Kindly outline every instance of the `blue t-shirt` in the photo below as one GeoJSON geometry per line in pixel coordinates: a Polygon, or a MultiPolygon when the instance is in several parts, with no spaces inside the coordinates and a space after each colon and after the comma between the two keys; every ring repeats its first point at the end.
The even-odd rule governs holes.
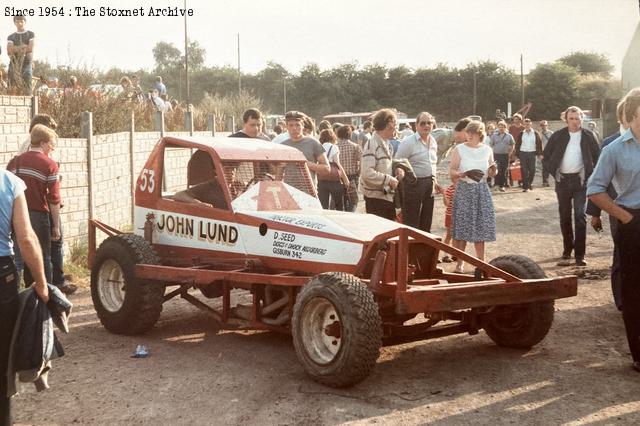
{"type": "Polygon", "coordinates": [[[4,170],[0,170],[0,256],[8,256],[13,255],[13,245],[11,237],[12,225],[12,215],[14,200],[24,192],[26,188],[25,183],[19,178],[10,172],[4,170]]]}

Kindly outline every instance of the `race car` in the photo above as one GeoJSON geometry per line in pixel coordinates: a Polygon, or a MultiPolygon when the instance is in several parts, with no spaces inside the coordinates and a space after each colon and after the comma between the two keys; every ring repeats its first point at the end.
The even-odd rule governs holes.
{"type": "Polygon", "coordinates": [[[123,233],[95,219],[89,222],[89,256],[92,297],[99,319],[109,331],[124,334],[146,333],[158,321],[163,303],[178,296],[210,314],[222,329],[265,329],[292,334],[297,356],[307,373],[318,382],[334,387],[350,386],[366,378],[374,368],[381,346],[462,333],[477,334],[482,328],[500,346],[528,348],[542,341],[553,323],[554,299],[577,295],[576,276],[548,278],[537,264],[526,257],[509,254],[486,263],[442,243],[438,236],[372,215],[322,209],[303,153],[293,148],[260,140],[213,137],[164,137],[156,144],[136,182],[134,233],[123,233]],[[474,275],[448,273],[437,266],[440,252],[455,256],[476,267],[474,275]],[[108,235],[96,251],[97,229],[108,235]]]}

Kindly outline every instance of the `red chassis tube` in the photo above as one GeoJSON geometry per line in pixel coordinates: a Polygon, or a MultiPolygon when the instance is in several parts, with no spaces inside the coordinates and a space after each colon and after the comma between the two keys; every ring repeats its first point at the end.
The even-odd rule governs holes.
{"type": "MultiPolygon", "coordinates": [[[[409,228],[401,227],[396,230],[382,234],[366,244],[362,259],[352,272],[373,290],[374,294],[393,300],[397,315],[409,314],[447,312],[464,309],[535,302],[575,296],[577,292],[577,277],[571,276],[530,280],[522,280],[424,234],[409,228]],[[445,273],[436,267],[436,277],[411,280],[409,274],[408,254],[409,238],[424,243],[433,248],[455,256],[478,268],[484,278],[478,279],[468,275],[445,273]],[[382,272],[386,265],[386,256],[375,256],[380,252],[379,245],[387,240],[397,244],[396,281],[384,280],[387,275],[383,273],[370,279],[363,278],[362,271],[371,257],[375,257],[375,262],[381,262],[377,269],[382,272]]],[[[225,288],[242,288],[250,290],[263,285],[283,286],[292,289],[303,286],[309,281],[312,275],[287,273],[264,273],[240,266],[229,270],[138,264],[135,270],[136,276],[169,284],[179,285],[183,284],[204,286],[224,283],[225,288]]],[[[117,235],[120,231],[95,220],[89,220],[89,268],[92,264],[96,248],[96,228],[109,235],[117,235]]]]}

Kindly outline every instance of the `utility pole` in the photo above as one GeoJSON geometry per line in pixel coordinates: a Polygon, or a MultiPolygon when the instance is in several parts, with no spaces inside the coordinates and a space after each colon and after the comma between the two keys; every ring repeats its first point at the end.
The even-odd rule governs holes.
{"type": "Polygon", "coordinates": [[[476,115],[477,109],[477,76],[479,72],[478,71],[474,71],[473,76],[473,114],[476,115]]]}
{"type": "Polygon", "coordinates": [[[286,81],[286,77],[284,77],[283,80],[283,86],[284,104],[284,110],[283,115],[286,114],[287,110],[287,90],[286,81]]]}
{"type": "Polygon", "coordinates": [[[523,54],[521,54],[520,58],[520,62],[521,68],[520,66],[521,76],[521,105],[523,106],[525,105],[525,101],[524,82],[524,77],[523,58],[523,54]]]}
{"type": "MultiPolygon", "coordinates": [[[[184,27],[185,49],[185,80],[186,100],[187,108],[189,108],[190,102],[189,74],[188,59],[188,47],[187,24],[187,15],[185,12],[184,21],[184,27]]],[[[187,2],[188,1],[184,0],[184,9],[187,10],[187,2]]]]}
{"type": "Polygon", "coordinates": [[[240,58],[240,37],[238,32],[237,35],[237,46],[238,66],[238,93],[240,97],[242,91],[241,82],[241,77],[240,58]]]}

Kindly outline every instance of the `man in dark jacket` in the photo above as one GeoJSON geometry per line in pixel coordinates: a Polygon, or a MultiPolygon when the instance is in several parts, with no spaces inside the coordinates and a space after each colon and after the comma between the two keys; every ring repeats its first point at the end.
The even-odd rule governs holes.
{"type": "Polygon", "coordinates": [[[523,192],[531,191],[535,173],[536,156],[541,156],[543,151],[542,146],[542,139],[539,133],[533,129],[531,119],[524,119],[524,129],[517,136],[515,140],[515,145],[516,155],[520,161],[522,170],[522,174],[523,192]]]}
{"type": "Polygon", "coordinates": [[[229,137],[240,138],[255,138],[270,141],[268,137],[262,133],[263,117],[262,113],[258,109],[250,108],[243,113],[243,128],[237,132],[230,135],[229,137]]]}
{"type": "Polygon", "coordinates": [[[582,128],[583,113],[580,108],[572,106],[562,113],[562,118],[568,126],[553,133],[543,153],[543,164],[556,181],[555,189],[559,205],[560,226],[563,238],[563,253],[558,265],[563,266],[569,266],[572,251],[575,251],[576,266],[587,266],[585,258],[586,244],[586,183],[594,168],[599,155],[599,146],[592,132],[582,128]],[[572,202],[575,225],[575,236],[572,224],[572,202]]]}

